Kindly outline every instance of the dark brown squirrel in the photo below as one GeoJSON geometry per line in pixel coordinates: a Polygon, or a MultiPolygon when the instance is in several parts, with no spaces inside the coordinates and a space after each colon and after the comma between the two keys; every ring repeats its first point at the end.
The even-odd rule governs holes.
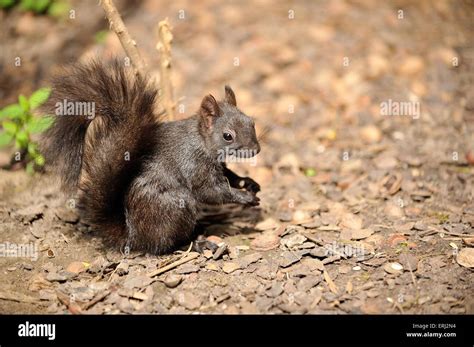
{"type": "Polygon", "coordinates": [[[196,237],[195,231],[199,203],[212,204],[234,203],[257,207],[260,199],[255,195],[261,187],[249,177],[240,177],[229,169],[221,159],[224,152],[233,154],[237,157],[251,157],[260,151],[253,120],[237,108],[235,93],[226,85],[224,101],[218,101],[211,95],[204,96],[197,114],[183,120],[168,122],[159,122],[153,110],[158,91],[151,86],[147,78],[136,77],[116,59],[108,65],[95,61],[85,64],[75,64],[53,79],[52,93],[43,110],[51,114],[56,113],[54,125],[43,136],[42,147],[46,161],[52,165],[60,175],[64,190],[78,191],[78,206],[83,220],[95,229],[103,231],[102,236],[122,249],[137,250],[158,254],[170,252],[196,237]],[[66,104],[71,105],[94,105],[95,117],[88,115],[73,108],[71,112],[58,112],[58,105],[66,104]]]}

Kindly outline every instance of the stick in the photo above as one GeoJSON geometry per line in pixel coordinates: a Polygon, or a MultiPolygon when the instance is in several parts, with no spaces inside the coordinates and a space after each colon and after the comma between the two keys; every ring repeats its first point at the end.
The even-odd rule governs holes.
{"type": "Polygon", "coordinates": [[[147,274],[148,277],[153,277],[168,271],[178,266],[194,259],[198,257],[200,253],[194,252],[192,253],[191,253],[187,256],[176,261],[168,265],[153,271],[147,274]]]}
{"type": "Polygon", "coordinates": [[[171,80],[171,45],[173,37],[167,17],[165,20],[159,22],[158,27],[158,32],[159,40],[155,48],[159,51],[160,57],[160,87],[163,94],[163,101],[168,118],[169,121],[174,120],[174,114],[175,104],[173,98],[173,92],[171,80]]]}
{"type": "Polygon", "coordinates": [[[90,301],[83,305],[82,308],[83,310],[87,310],[103,299],[108,296],[111,292],[110,290],[105,290],[105,291],[99,294],[94,298],[90,301]]]}
{"type": "Polygon", "coordinates": [[[119,39],[124,50],[130,60],[133,67],[134,67],[135,73],[143,77],[147,75],[144,61],[141,56],[137,48],[136,41],[132,39],[119,13],[112,0],[102,0],[102,7],[105,12],[111,28],[116,34],[119,39]]]}

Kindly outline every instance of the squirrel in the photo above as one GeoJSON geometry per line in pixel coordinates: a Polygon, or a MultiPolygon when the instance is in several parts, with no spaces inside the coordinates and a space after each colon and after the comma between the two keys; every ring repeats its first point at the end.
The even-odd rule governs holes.
{"type": "Polygon", "coordinates": [[[238,109],[234,92],[229,86],[225,86],[225,98],[219,102],[210,94],[203,98],[198,111],[191,117],[181,120],[166,122],[158,120],[163,114],[155,114],[154,108],[158,93],[147,77],[136,76],[117,60],[107,64],[93,60],[88,63],[77,63],[70,66],[52,80],[52,93],[42,109],[47,113],[54,115],[54,123],[44,134],[41,148],[46,159],[60,176],[63,190],[77,192],[80,218],[100,233],[104,240],[124,249],[142,251],[154,254],[168,253],[195,239],[199,207],[201,203],[214,205],[234,203],[250,206],[259,206],[259,199],[256,195],[260,190],[259,184],[249,177],[241,177],[227,168],[222,153],[232,153],[237,157],[249,158],[259,153],[260,147],[256,134],[254,120],[238,109]],[[83,113],[85,103],[92,106],[94,115],[83,113]],[[66,104],[74,107],[62,108],[57,107],[66,104]]]}

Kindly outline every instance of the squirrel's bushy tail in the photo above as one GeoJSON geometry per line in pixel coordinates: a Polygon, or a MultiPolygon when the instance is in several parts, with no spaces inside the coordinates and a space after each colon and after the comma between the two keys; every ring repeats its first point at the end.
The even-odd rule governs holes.
{"type": "Polygon", "coordinates": [[[104,229],[123,230],[125,223],[124,197],[133,178],[139,173],[143,159],[153,147],[158,122],[153,110],[157,92],[154,88],[150,87],[147,80],[133,75],[132,69],[122,65],[118,60],[106,65],[96,61],[85,64],[77,64],[67,68],[53,80],[53,87],[51,95],[43,110],[56,116],[54,124],[44,135],[42,149],[47,163],[51,164],[61,176],[63,187],[69,190],[79,189],[79,206],[86,222],[104,229]]]}

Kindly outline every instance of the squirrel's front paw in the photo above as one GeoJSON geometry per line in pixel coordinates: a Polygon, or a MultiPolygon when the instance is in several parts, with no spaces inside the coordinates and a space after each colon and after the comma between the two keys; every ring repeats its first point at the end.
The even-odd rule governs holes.
{"type": "Polygon", "coordinates": [[[258,206],[259,204],[260,200],[255,194],[255,193],[248,192],[244,192],[242,202],[242,204],[249,206],[258,206]]]}
{"type": "Polygon", "coordinates": [[[260,185],[250,177],[245,177],[240,180],[239,185],[247,191],[255,194],[260,191],[260,185]]]}

